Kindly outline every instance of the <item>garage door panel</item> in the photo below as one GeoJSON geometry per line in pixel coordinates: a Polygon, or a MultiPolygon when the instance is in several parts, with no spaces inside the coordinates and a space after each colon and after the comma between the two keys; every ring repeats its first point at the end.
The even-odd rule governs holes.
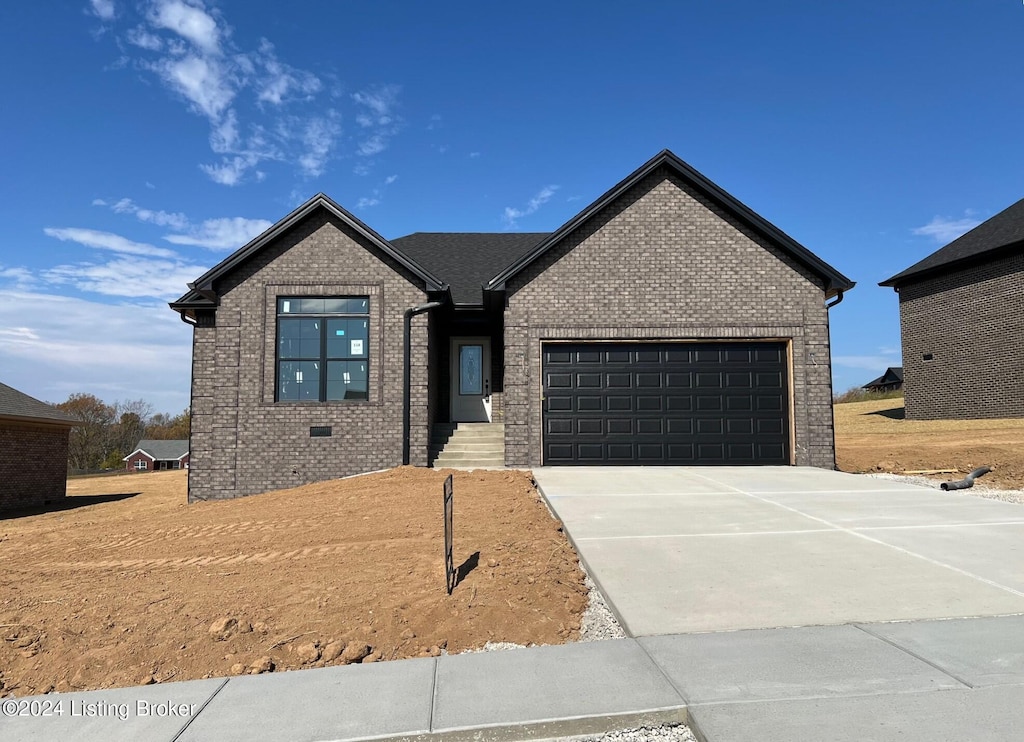
{"type": "Polygon", "coordinates": [[[789,464],[788,387],[784,343],[750,343],[590,343],[545,345],[543,354],[544,404],[544,464],[708,464],[789,464]]]}

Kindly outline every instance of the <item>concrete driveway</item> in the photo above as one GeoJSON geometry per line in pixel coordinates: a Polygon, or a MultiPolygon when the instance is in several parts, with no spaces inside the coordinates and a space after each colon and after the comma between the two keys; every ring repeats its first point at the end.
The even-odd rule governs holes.
{"type": "Polygon", "coordinates": [[[649,468],[635,467],[563,467],[534,469],[538,485],[628,633],[633,636],[712,631],[1024,613],[1024,506],[838,472],[796,467],[649,468]]]}

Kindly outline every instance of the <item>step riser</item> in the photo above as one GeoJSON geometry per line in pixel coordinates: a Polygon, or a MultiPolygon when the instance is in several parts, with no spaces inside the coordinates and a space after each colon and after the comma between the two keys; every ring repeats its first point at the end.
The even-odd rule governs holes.
{"type": "Polygon", "coordinates": [[[431,432],[429,449],[433,467],[438,468],[448,467],[455,468],[504,468],[504,425],[500,423],[460,423],[456,425],[442,424],[434,427],[431,432]]]}

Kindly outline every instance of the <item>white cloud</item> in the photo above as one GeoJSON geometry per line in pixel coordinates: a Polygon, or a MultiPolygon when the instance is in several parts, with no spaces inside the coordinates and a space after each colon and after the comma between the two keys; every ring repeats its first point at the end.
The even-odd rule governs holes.
{"type": "Polygon", "coordinates": [[[157,0],[150,13],[150,21],[154,27],[170,30],[192,43],[206,54],[219,54],[221,32],[214,18],[207,14],[201,3],[190,4],[179,0],[157,0]]]}
{"type": "Polygon", "coordinates": [[[525,207],[521,209],[510,207],[506,207],[503,214],[503,220],[508,228],[515,226],[518,219],[522,217],[531,215],[536,212],[546,203],[551,199],[560,186],[556,185],[550,185],[544,187],[534,196],[530,199],[525,207]]]}
{"type": "Polygon", "coordinates": [[[393,183],[397,180],[399,176],[397,174],[389,176],[385,179],[385,185],[389,185],[393,183]]]}
{"type": "Polygon", "coordinates": [[[981,221],[972,217],[973,210],[966,210],[964,218],[954,219],[936,216],[928,224],[913,229],[912,233],[916,235],[931,237],[937,242],[943,244],[949,243],[980,224],[981,221]]]}
{"type": "Polygon", "coordinates": [[[13,283],[15,286],[22,287],[29,286],[35,283],[35,278],[31,272],[25,267],[4,267],[0,264],[0,278],[13,283]]]}
{"type": "Polygon", "coordinates": [[[386,149],[390,140],[401,128],[401,118],[395,114],[401,89],[398,85],[384,85],[353,93],[350,98],[357,104],[359,111],[355,118],[357,124],[367,131],[367,136],[360,141],[357,148],[357,154],[368,157],[378,154],[386,149]]]}
{"type": "Polygon", "coordinates": [[[102,264],[86,263],[59,265],[41,272],[42,279],[50,284],[70,285],[81,291],[111,296],[136,298],[151,297],[171,300],[182,295],[187,288],[187,283],[207,271],[206,267],[165,260],[139,260],[120,258],[102,264]]]}
{"type": "Polygon", "coordinates": [[[198,246],[216,250],[225,249],[237,249],[268,229],[273,224],[266,220],[236,217],[205,220],[199,227],[192,227],[187,234],[171,234],[163,238],[174,244],[198,246]]]}
{"type": "Polygon", "coordinates": [[[124,254],[152,257],[169,258],[175,258],[177,254],[170,250],[143,243],[134,242],[116,234],[96,230],[81,228],[58,228],[48,227],[43,230],[46,235],[64,241],[72,241],[91,248],[108,250],[124,254]]]}
{"type": "MultiPolygon", "coordinates": [[[[155,211],[140,207],[130,198],[123,198],[109,206],[115,213],[124,214],[132,214],[141,221],[155,224],[159,226],[166,226],[178,230],[186,229],[189,224],[187,217],[179,212],[171,213],[161,210],[155,211]]],[[[93,202],[94,205],[107,206],[107,202],[98,199],[93,202]]]]}
{"type": "Polygon", "coordinates": [[[276,55],[274,45],[264,38],[259,47],[259,60],[262,64],[264,73],[257,82],[258,94],[258,101],[279,105],[293,95],[307,99],[322,89],[322,82],[313,74],[290,66],[280,61],[276,55]]]}
{"type": "Polygon", "coordinates": [[[371,171],[370,167],[364,163],[359,163],[354,166],[352,171],[354,175],[360,176],[364,176],[368,175],[371,171]]]}
{"type": "Polygon", "coordinates": [[[162,302],[101,303],[49,293],[0,289],[0,366],[0,378],[16,388],[38,398],[59,402],[74,392],[93,393],[107,400],[145,398],[161,411],[178,411],[188,405],[191,352],[191,330],[162,302]],[[39,312],[39,306],[46,306],[49,311],[39,312]]]}
{"type": "Polygon", "coordinates": [[[193,112],[209,122],[209,148],[220,157],[198,166],[215,183],[231,186],[265,178],[266,170],[260,166],[269,161],[289,163],[306,177],[320,177],[340,147],[342,111],[320,103],[325,93],[331,93],[331,99],[351,106],[363,132],[352,145],[353,152],[365,158],[384,151],[401,126],[401,119],[395,114],[400,88],[393,85],[375,86],[346,97],[327,89],[321,75],[292,66],[280,58],[271,40],[261,39],[256,49],[242,49],[233,41],[231,29],[220,11],[204,0],[144,0],[143,12],[120,32],[120,48],[131,52],[137,68],[152,74],[193,112]]]}
{"type": "Polygon", "coordinates": [[[113,0],[90,0],[91,8],[94,15],[104,21],[109,21],[114,19],[116,10],[113,0]]]}
{"type": "Polygon", "coordinates": [[[221,124],[221,118],[236,96],[236,86],[223,64],[216,60],[191,54],[184,57],[167,58],[151,65],[151,69],[161,77],[166,84],[189,101],[196,112],[206,116],[215,126],[221,124]]]}
{"type": "Polygon", "coordinates": [[[376,206],[380,203],[380,199],[375,197],[362,197],[357,201],[356,206],[357,209],[364,209],[370,207],[376,206]]]}
{"type": "Polygon", "coordinates": [[[480,152],[476,151],[469,153],[469,157],[472,159],[479,158],[481,154],[480,152]]]}
{"type": "Polygon", "coordinates": [[[158,36],[147,31],[144,26],[138,26],[129,30],[126,36],[128,42],[133,45],[151,51],[159,51],[163,49],[164,45],[163,40],[158,36]]]}
{"type": "MultiPolygon", "coordinates": [[[[210,177],[213,181],[223,185],[233,186],[239,184],[247,172],[258,164],[259,158],[254,154],[249,154],[223,158],[219,165],[199,164],[200,169],[210,177]]],[[[258,180],[262,180],[262,174],[257,171],[256,176],[258,180]]]]}
{"type": "Polygon", "coordinates": [[[329,111],[327,116],[313,118],[307,124],[302,139],[306,151],[299,157],[299,163],[304,173],[309,176],[316,177],[322,174],[329,159],[335,143],[341,131],[338,115],[333,111],[329,111]]]}
{"type": "Polygon", "coordinates": [[[359,144],[358,149],[359,154],[365,156],[370,156],[378,154],[386,149],[387,145],[385,138],[381,135],[373,135],[359,144]]]}

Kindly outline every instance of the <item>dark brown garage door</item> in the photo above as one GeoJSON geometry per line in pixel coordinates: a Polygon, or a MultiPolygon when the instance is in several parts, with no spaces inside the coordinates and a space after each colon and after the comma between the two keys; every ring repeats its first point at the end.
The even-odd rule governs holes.
{"type": "Polygon", "coordinates": [[[781,465],[790,463],[786,344],[775,342],[710,343],[619,343],[545,344],[543,350],[543,464],[547,465],[781,465]]]}

